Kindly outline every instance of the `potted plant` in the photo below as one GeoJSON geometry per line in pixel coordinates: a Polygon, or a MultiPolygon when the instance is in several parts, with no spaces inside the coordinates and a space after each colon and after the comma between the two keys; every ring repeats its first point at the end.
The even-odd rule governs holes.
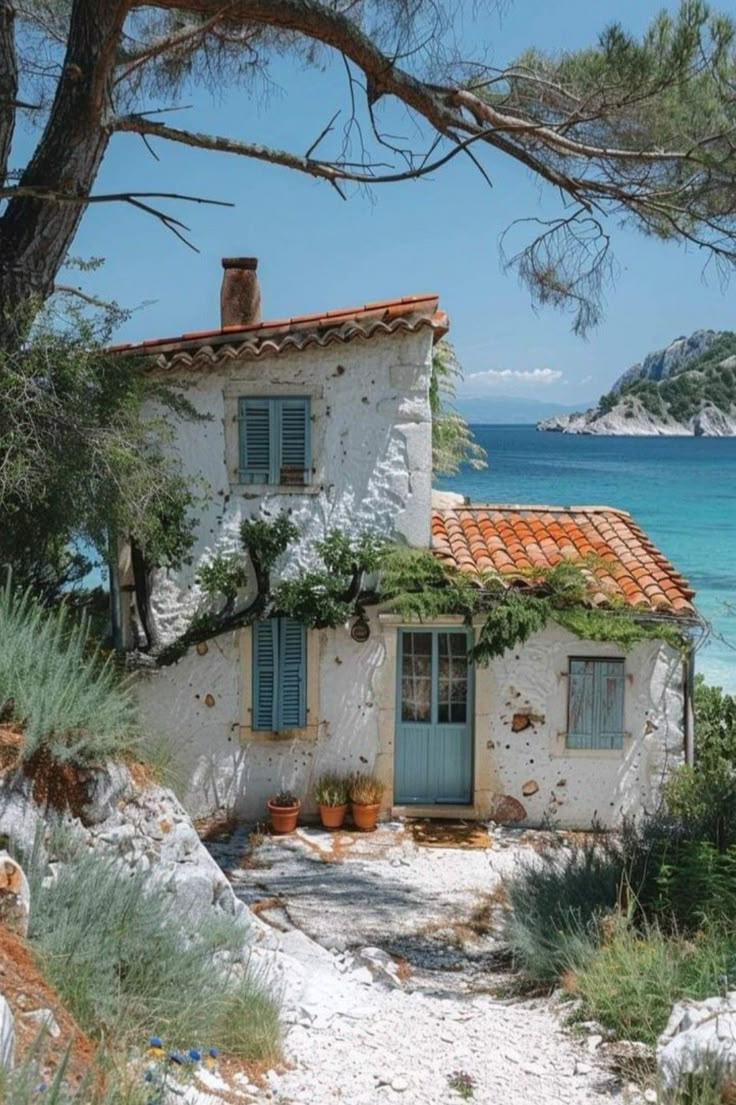
{"type": "Polygon", "coordinates": [[[348,781],[343,777],[335,773],[326,772],[322,774],[318,779],[315,790],[323,827],[330,829],[337,829],[341,827],[347,810],[348,798],[348,781]]]}
{"type": "Polygon", "coordinates": [[[300,801],[295,795],[286,790],[282,790],[273,798],[268,801],[268,807],[273,831],[278,834],[288,834],[295,830],[300,809],[300,801]]]}
{"type": "Polygon", "coordinates": [[[375,829],[380,808],[380,801],[385,788],[383,782],[371,773],[356,772],[351,777],[349,787],[349,794],[353,819],[356,827],[362,831],[371,831],[375,829]]]}

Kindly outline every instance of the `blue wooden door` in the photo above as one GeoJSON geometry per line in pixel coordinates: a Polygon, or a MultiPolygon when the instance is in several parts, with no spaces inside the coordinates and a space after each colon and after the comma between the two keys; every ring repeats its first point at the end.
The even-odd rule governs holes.
{"type": "Polygon", "coordinates": [[[395,745],[394,802],[398,804],[469,804],[472,799],[472,669],[468,660],[469,634],[466,630],[426,629],[399,630],[397,717],[395,745]]]}

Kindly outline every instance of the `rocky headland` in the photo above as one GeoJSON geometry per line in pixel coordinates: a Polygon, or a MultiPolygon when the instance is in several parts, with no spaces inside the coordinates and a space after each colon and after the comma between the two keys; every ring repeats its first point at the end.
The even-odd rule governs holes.
{"type": "Polygon", "coordinates": [[[731,436],[736,434],[736,334],[728,331],[699,330],[688,337],[677,338],[665,348],[649,354],[643,361],[626,370],[606,395],[602,396],[597,405],[585,411],[559,415],[540,421],[536,426],[539,430],[576,434],[647,436],[731,436]]]}

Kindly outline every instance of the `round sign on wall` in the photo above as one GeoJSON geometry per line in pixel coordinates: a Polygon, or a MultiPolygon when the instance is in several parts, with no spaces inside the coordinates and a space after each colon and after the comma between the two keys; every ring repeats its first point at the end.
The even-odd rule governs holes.
{"type": "Polygon", "coordinates": [[[351,627],[351,636],[356,642],[361,643],[367,641],[370,635],[370,628],[368,622],[362,617],[358,617],[351,627]]]}

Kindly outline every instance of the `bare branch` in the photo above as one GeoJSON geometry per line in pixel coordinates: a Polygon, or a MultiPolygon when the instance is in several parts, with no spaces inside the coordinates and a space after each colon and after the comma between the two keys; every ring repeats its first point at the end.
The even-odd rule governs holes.
{"type": "Polygon", "coordinates": [[[310,159],[311,155],[324,138],[333,130],[334,124],[340,113],[339,109],[333,115],[329,121],[309,147],[304,156],[306,160],[310,159]]]}
{"type": "Polygon", "coordinates": [[[372,185],[418,179],[435,172],[473,144],[487,138],[487,132],[482,131],[462,139],[448,135],[453,144],[448,152],[431,162],[423,155],[418,163],[406,169],[380,174],[375,163],[356,163],[341,161],[323,161],[254,143],[248,143],[226,137],[182,130],[136,116],[125,116],[113,120],[110,125],[111,130],[154,136],[196,148],[228,153],[283,166],[327,181],[333,185],[340,181],[372,185]]]}
{"type": "Polygon", "coordinates": [[[78,298],[89,305],[104,309],[108,309],[115,306],[111,302],[86,292],[83,289],[70,285],[55,283],[52,293],[56,294],[78,298]]]}
{"type": "Polygon", "coordinates": [[[143,199],[164,199],[227,207],[234,207],[232,202],[173,192],[141,192],[135,191],[97,194],[90,196],[53,190],[39,186],[21,184],[0,189],[0,198],[28,197],[49,202],[83,206],[116,202],[130,202],[143,199]]]}

